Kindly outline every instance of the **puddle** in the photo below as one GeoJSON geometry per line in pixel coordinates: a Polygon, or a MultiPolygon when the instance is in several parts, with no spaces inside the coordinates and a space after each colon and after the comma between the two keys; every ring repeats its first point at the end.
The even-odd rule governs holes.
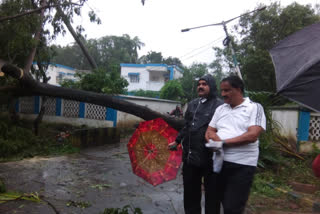
{"type": "MultiPolygon", "coordinates": [[[[63,214],[74,213],[98,214],[103,212],[104,208],[121,208],[126,205],[130,205],[141,208],[144,214],[155,214],[159,213],[174,214],[183,214],[183,191],[181,174],[180,170],[177,179],[154,187],[142,179],[133,174],[126,146],[127,139],[121,142],[83,149],[80,153],[66,156],[52,157],[36,157],[15,162],[0,163],[0,177],[4,178],[8,190],[28,193],[32,192],[36,192],[43,196],[45,200],[50,202],[56,210],[63,214]],[[89,206],[85,208],[70,206],[70,201],[76,202],[72,204],[84,204],[89,206]]],[[[56,213],[53,208],[46,203],[36,203],[25,201],[16,201],[3,204],[0,204],[0,213],[37,213],[45,214],[56,213]]],[[[93,133],[89,133],[86,138],[92,137],[93,133]]]]}

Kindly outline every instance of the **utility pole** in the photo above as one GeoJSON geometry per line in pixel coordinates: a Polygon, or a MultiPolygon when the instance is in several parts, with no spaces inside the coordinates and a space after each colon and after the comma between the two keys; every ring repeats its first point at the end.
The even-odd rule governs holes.
{"type": "MultiPolygon", "coordinates": [[[[261,11],[265,9],[266,9],[266,7],[262,7],[257,9],[233,18],[226,21],[223,21],[219,23],[210,24],[206,25],[199,26],[190,28],[182,29],[181,32],[186,32],[191,30],[205,27],[222,25],[227,37],[226,38],[228,41],[229,39],[229,35],[228,33],[226,24],[227,24],[232,21],[245,15],[250,14],[257,11],[261,11]]],[[[227,47],[228,45],[231,50],[232,56],[234,65],[238,76],[242,79],[242,76],[238,64],[235,53],[232,43],[232,41],[229,42],[227,42],[227,47]]]]}
{"type": "MultiPolygon", "coordinates": [[[[227,45],[230,47],[232,55],[234,65],[237,73],[240,78],[243,79],[240,70],[236,57],[236,56],[232,43],[232,41],[228,42],[227,43],[227,45]]],[[[222,20],[223,27],[227,37],[227,40],[230,38],[227,30],[226,23],[223,21],[222,20]]]]}

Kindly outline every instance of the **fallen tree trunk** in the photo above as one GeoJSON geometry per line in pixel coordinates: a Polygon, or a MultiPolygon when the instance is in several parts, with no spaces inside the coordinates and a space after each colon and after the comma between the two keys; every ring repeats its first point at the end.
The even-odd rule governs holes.
{"type": "Polygon", "coordinates": [[[77,34],[73,28],[67,16],[65,15],[60,6],[57,6],[56,8],[58,12],[62,18],[62,19],[75,40],[81,49],[83,53],[88,61],[92,69],[97,69],[98,67],[95,61],[91,55],[89,53],[87,49],[81,40],[81,35],[77,35],[77,34]]]}
{"type": "Polygon", "coordinates": [[[19,80],[20,84],[17,88],[10,90],[15,96],[29,96],[36,95],[41,96],[56,97],[83,102],[85,102],[107,107],[111,108],[130,114],[134,115],[141,118],[145,120],[151,120],[157,118],[162,118],[170,125],[174,128],[178,130],[182,128],[184,124],[184,120],[171,117],[168,115],[157,112],[150,109],[144,106],[139,105],[120,99],[115,96],[80,90],[61,87],[55,86],[48,84],[43,83],[35,81],[29,72],[25,72],[20,68],[8,63],[4,63],[3,60],[0,64],[1,71],[19,80]]]}

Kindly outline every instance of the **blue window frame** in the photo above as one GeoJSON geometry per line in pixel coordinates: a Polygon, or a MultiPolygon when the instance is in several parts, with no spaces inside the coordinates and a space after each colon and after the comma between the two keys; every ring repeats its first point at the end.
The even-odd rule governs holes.
{"type": "Polygon", "coordinates": [[[139,83],[140,79],[139,73],[128,73],[129,79],[131,84],[132,83],[139,83]]]}

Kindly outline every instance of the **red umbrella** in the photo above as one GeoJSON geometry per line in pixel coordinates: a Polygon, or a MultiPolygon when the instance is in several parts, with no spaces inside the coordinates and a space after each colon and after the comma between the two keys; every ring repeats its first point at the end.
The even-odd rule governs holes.
{"type": "Polygon", "coordinates": [[[172,151],[168,150],[168,144],[174,141],[178,133],[176,130],[171,127],[161,118],[159,118],[149,121],[141,122],[129,141],[128,145],[127,145],[133,171],[137,175],[141,177],[150,183],[155,186],[159,184],[176,178],[177,172],[182,160],[182,150],[180,145],[178,146],[177,151],[172,151]]]}
{"type": "Polygon", "coordinates": [[[320,176],[320,153],[314,160],[312,164],[312,168],[315,175],[315,176],[319,178],[320,176]]]}

